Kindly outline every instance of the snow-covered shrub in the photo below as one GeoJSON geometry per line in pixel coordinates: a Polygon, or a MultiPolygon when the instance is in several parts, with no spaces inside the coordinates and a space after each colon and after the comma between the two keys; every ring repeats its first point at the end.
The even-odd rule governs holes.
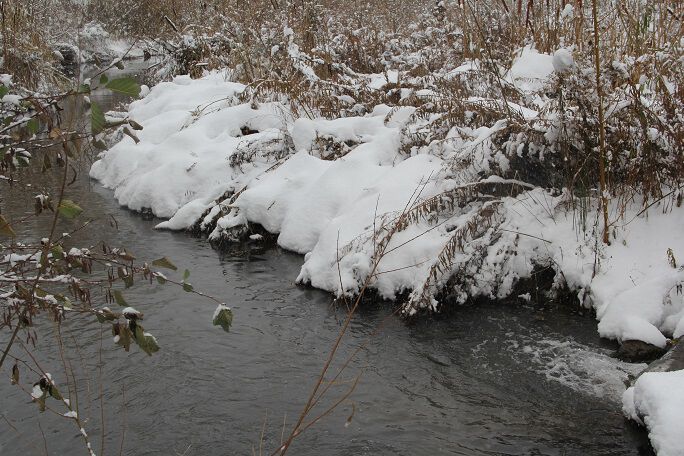
{"type": "Polygon", "coordinates": [[[0,40],[0,47],[2,54],[0,61],[0,72],[13,75],[14,82],[23,87],[34,90],[50,88],[64,83],[65,79],[58,68],[62,57],[54,47],[55,43],[61,41],[59,35],[64,33],[71,19],[70,14],[77,8],[72,1],[40,0],[23,1],[19,0],[3,1],[0,40]]]}
{"type": "MultiPolygon", "coordinates": [[[[540,269],[556,274],[538,295],[565,290],[606,318],[605,335],[619,339],[629,336],[629,322],[619,316],[622,304],[612,299],[606,277],[618,284],[611,288],[618,295],[634,286],[609,273],[610,258],[641,229],[647,223],[640,211],[664,197],[661,209],[679,211],[682,172],[682,81],[681,28],[672,28],[670,11],[664,6],[644,7],[643,2],[626,2],[616,11],[601,3],[601,14],[615,20],[602,33],[597,77],[591,8],[587,2],[528,2],[513,10],[508,2],[404,2],[407,9],[391,8],[378,0],[353,11],[340,2],[311,0],[296,5],[268,4],[272,15],[244,11],[244,19],[226,4],[221,21],[202,30],[185,18],[172,18],[188,45],[216,36],[224,47],[206,47],[190,65],[194,68],[229,67],[222,73],[188,70],[196,81],[180,78],[151,92],[149,106],[166,105],[166,89],[185,100],[177,116],[184,119],[199,106],[202,114],[179,128],[158,124],[172,143],[183,144],[190,130],[213,131],[210,142],[224,145],[217,156],[188,156],[186,148],[148,143],[132,148],[126,138],[93,167],[93,175],[116,189],[117,198],[134,209],[149,207],[158,215],[172,217],[161,228],[191,228],[218,243],[246,239],[258,225],[275,236],[281,246],[307,255],[298,280],[340,294],[357,294],[365,280],[383,298],[409,297],[402,307],[406,315],[436,310],[480,296],[501,299],[511,295],[540,269]],[[175,163],[165,164],[181,184],[158,195],[146,191],[146,176],[166,163],[169,147],[174,150],[175,163]],[[282,123],[269,131],[254,124],[264,108],[282,123]],[[611,246],[597,241],[606,231],[594,214],[606,206],[611,246]],[[144,154],[155,165],[146,170],[123,159],[144,154]],[[200,166],[212,168],[210,186],[196,175],[200,166]],[[605,154],[605,189],[599,171],[605,154]],[[188,95],[210,85],[199,99],[188,95]],[[602,152],[599,132],[604,128],[606,142],[602,152]],[[599,103],[603,103],[605,118],[600,122],[599,103]],[[638,31],[629,16],[640,17],[638,31]],[[623,44],[617,38],[621,33],[631,38],[623,44]],[[220,155],[223,166],[210,166],[220,155]]],[[[660,314],[638,315],[641,327],[671,333],[660,314]]],[[[654,272],[664,266],[654,251],[643,259],[654,272]]],[[[136,102],[133,112],[153,112],[136,102]]],[[[658,244],[659,256],[671,246],[658,244]]]]}

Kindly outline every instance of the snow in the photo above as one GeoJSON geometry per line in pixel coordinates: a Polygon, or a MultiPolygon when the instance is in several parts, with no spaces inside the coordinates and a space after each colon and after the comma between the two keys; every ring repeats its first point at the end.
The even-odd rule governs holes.
{"type": "Polygon", "coordinates": [[[560,16],[562,20],[563,19],[572,20],[574,16],[574,8],[572,4],[571,3],[567,3],[561,12],[560,16]]]}
{"type": "Polygon", "coordinates": [[[368,87],[374,89],[379,90],[384,86],[388,84],[396,84],[399,80],[399,72],[396,70],[390,70],[385,73],[377,74],[373,74],[367,75],[368,79],[368,87]]]}
{"type": "MultiPolygon", "coordinates": [[[[177,229],[201,212],[208,203],[223,193],[225,184],[233,182],[231,175],[243,174],[238,171],[231,173],[229,157],[240,149],[249,147],[250,143],[258,139],[277,141],[282,123],[274,104],[265,104],[254,110],[247,104],[231,105],[231,99],[245,88],[241,84],[226,82],[224,73],[216,73],[195,82],[188,77],[176,77],[173,81],[156,85],[148,96],[130,105],[130,115],[145,128],[137,134],[141,142],[137,146],[131,138],[125,137],[92,166],[90,175],[101,181],[104,186],[115,189],[115,196],[121,203],[135,210],[150,208],[156,216],[167,218],[172,217],[184,205],[193,201],[193,210],[186,209],[181,215],[187,216],[181,221],[177,219],[161,227],[177,229]],[[257,134],[243,138],[239,132],[243,126],[258,130],[257,134]],[[224,101],[212,104],[216,100],[224,101]]],[[[255,165],[252,170],[256,174],[264,168],[255,165]]]]}
{"type": "Polygon", "coordinates": [[[468,60],[459,66],[448,72],[444,75],[444,79],[451,79],[459,76],[463,74],[471,72],[480,71],[480,64],[478,61],[468,60]]]}
{"type": "MultiPolygon", "coordinates": [[[[104,153],[91,169],[91,175],[113,190],[120,203],[136,211],[149,207],[156,216],[167,218],[158,228],[185,229],[197,222],[208,231],[210,239],[231,238],[232,233],[252,222],[277,235],[278,246],[306,255],[296,280],[340,295],[355,292],[376,267],[370,285],[380,296],[390,299],[405,291],[415,291],[403,310],[408,315],[439,303],[422,301],[417,290],[438,288],[446,278],[432,277],[439,256],[457,229],[464,229],[483,206],[467,205],[447,216],[429,220],[419,217],[391,235],[380,265],[372,264],[378,243],[403,213],[436,196],[482,184],[516,185],[522,191],[516,196],[502,197],[495,206],[497,230],[484,230],[481,239],[469,241],[453,258],[450,267],[473,279],[453,292],[458,303],[473,295],[499,299],[511,294],[518,279],[530,277],[535,265],[553,265],[560,275],[556,278],[576,293],[582,305],[596,309],[599,335],[620,341],[638,339],[663,348],[669,338],[684,335],[684,301],[678,290],[684,280],[684,272],[671,266],[665,254],[670,248],[675,258],[684,259],[684,209],[675,207],[665,212],[659,204],[640,215],[641,205],[627,205],[610,246],[596,245],[592,228],[581,228],[574,212],[563,209],[569,195],[554,195],[523,182],[503,179],[493,174],[493,165],[506,172],[510,159],[495,150],[491,137],[508,126],[505,119],[477,128],[453,127],[444,141],[407,153],[401,151],[406,128],[420,128],[420,121],[411,120],[416,108],[379,105],[364,115],[335,118],[296,118],[282,102],[254,103],[237,98],[246,87],[227,80],[227,72],[214,72],[196,80],[183,75],[153,87],[145,97],[130,104],[129,115],[143,126],[139,145],[127,136],[104,153]],[[450,164],[467,157],[470,163],[457,177],[449,173],[450,164]],[[481,265],[473,266],[471,259],[486,247],[481,265]],[[217,202],[226,193],[234,198],[217,202]]],[[[558,66],[571,64],[562,48],[554,56],[541,54],[528,45],[519,52],[507,77],[522,90],[542,86],[558,66]]],[[[399,72],[359,76],[377,87],[399,80],[399,72]]],[[[540,113],[525,106],[509,103],[525,119],[533,121],[540,113]]],[[[471,96],[467,102],[482,105],[500,101],[471,96]]],[[[457,71],[476,70],[476,62],[465,62],[457,71]]],[[[611,219],[617,218],[619,208],[611,206],[611,219]]]]}
{"type": "MultiPolygon", "coordinates": [[[[594,253],[592,233],[577,233],[572,213],[550,212],[550,208],[557,207],[559,200],[536,190],[517,197],[515,213],[509,219],[507,229],[545,239],[547,243],[525,235],[521,239],[517,250],[527,252],[528,257],[546,258],[562,271],[564,279],[572,290],[577,290],[581,302],[596,309],[599,335],[620,341],[636,339],[664,348],[668,337],[673,337],[677,328],[684,328],[684,300],[678,288],[684,280],[684,271],[680,268],[673,268],[668,261],[666,253],[671,248],[675,258],[684,258],[684,235],[679,228],[684,222],[684,208],[675,208],[665,214],[659,207],[637,217],[640,208],[637,204],[626,209],[625,219],[629,222],[619,229],[610,246],[600,246],[598,256],[594,253]]],[[[526,272],[524,266],[516,271],[512,263],[509,268],[523,277],[526,272]]]]}
{"type": "Polygon", "coordinates": [[[646,372],[639,377],[634,386],[628,389],[623,396],[623,411],[627,417],[644,424],[648,428],[650,440],[658,456],[684,456],[684,445],[682,445],[681,431],[684,420],[684,370],[669,372],[646,372]]]}
{"type": "Polygon", "coordinates": [[[552,60],[552,64],[554,69],[557,73],[564,73],[570,71],[574,66],[574,60],[571,49],[561,48],[554,52],[552,60]]]}
{"type": "Polygon", "coordinates": [[[125,307],[121,312],[124,316],[129,315],[133,315],[138,316],[143,315],[139,311],[132,307],[125,307]]]}
{"type": "Polygon", "coordinates": [[[35,384],[32,389],[31,396],[35,399],[41,398],[42,397],[44,393],[39,384],[35,384]]]}
{"type": "Polygon", "coordinates": [[[14,94],[5,94],[0,100],[1,103],[11,104],[18,107],[22,105],[21,104],[22,96],[14,94]]]}
{"type": "Polygon", "coordinates": [[[223,304],[219,304],[215,310],[213,315],[212,317],[212,321],[215,320],[222,311],[226,310],[230,311],[231,310],[230,307],[227,306],[223,304]]]}
{"type": "Polygon", "coordinates": [[[518,51],[518,55],[514,61],[512,66],[507,75],[507,79],[523,92],[536,92],[542,88],[554,70],[553,57],[547,54],[540,53],[531,46],[526,46],[518,51]]]}

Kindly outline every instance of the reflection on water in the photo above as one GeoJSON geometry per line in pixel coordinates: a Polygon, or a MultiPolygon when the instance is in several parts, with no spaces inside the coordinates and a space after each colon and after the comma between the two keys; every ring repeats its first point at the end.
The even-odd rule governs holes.
{"type": "MultiPolygon", "coordinates": [[[[87,164],[67,193],[87,210],[79,220],[96,219],[89,229],[78,232],[66,247],[92,245],[105,238],[112,245],[123,245],[141,260],[169,256],[181,269],[190,269],[192,285],[232,305],[236,317],[230,334],[210,324],[214,304],[169,286],[140,284],[126,291],[126,300],[145,314],[145,328],[157,336],[162,350],[150,358],[134,347],[129,354],[114,346],[110,334],[88,318],[73,318],[64,323],[70,361],[79,380],[79,405],[99,455],[102,429],[98,394],[103,388],[105,454],[118,454],[121,444],[126,455],[219,455],[259,453],[261,428],[265,455],[278,446],[283,426],[293,425],[345,316],[331,305],[330,295],[292,284],[303,258],[277,249],[261,249],[252,244],[223,253],[213,251],[205,241],[179,233],[154,231],[154,223],[119,207],[110,192],[87,180],[87,164]]],[[[633,430],[620,415],[621,378],[636,368],[613,360],[596,336],[594,320],[562,311],[542,319],[533,308],[490,304],[463,308],[452,318],[421,321],[407,327],[384,306],[365,308],[357,316],[341,349],[342,359],[381,328],[331,390],[333,399],[343,393],[357,374],[363,375],[352,397],[306,433],[292,447],[291,455],[412,455],[421,454],[490,455],[649,455],[643,433],[633,430]],[[344,425],[354,409],[350,425],[344,425]]],[[[44,452],[38,422],[45,433],[49,455],[86,454],[74,424],[49,413],[40,414],[23,393],[3,380],[10,375],[3,367],[0,384],[0,412],[17,431],[0,419],[0,455],[14,456],[44,452]]],[[[3,211],[16,217],[33,212],[33,196],[42,179],[55,178],[37,173],[28,179],[34,186],[3,188],[3,211]]],[[[43,323],[38,347],[59,385],[65,379],[49,324],[43,323]]],[[[21,227],[21,236],[40,235],[47,221],[33,220],[21,227]]],[[[97,94],[98,101],[109,108],[118,100],[97,94]]],[[[62,221],[62,232],[78,222],[62,221]]]]}

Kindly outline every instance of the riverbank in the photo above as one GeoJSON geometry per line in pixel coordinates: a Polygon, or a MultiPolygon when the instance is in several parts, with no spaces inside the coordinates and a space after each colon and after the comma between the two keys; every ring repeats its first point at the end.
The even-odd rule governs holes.
{"type": "Polygon", "coordinates": [[[295,119],[277,102],[252,105],[238,101],[245,86],[225,80],[228,74],[217,72],[195,81],[183,76],[155,87],[147,97],[130,105],[129,115],[145,127],[138,135],[139,142],[125,136],[94,164],[90,174],[112,190],[120,203],[134,210],[149,210],[156,216],[170,219],[157,227],[184,230],[196,226],[213,240],[248,238],[248,224],[258,224],[277,236],[279,246],[306,256],[297,280],[339,295],[354,294],[370,271],[377,244],[384,240],[388,247],[372,285],[382,298],[391,299],[405,291],[415,292],[402,307],[405,314],[438,309],[441,303],[422,298],[436,298],[456,270],[466,281],[451,289],[451,302],[460,303],[476,297],[508,298],[517,281],[529,278],[536,267],[549,267],[557,273],[549,293],[568,289],[577,296],[578,305],[596,310],[601,336],[622,341],[637,340],[665,349],[668,336],[676,339],[684,333],[684,308],[677,291],[684,275],[677,263],[684,255],[684,238],[676,234],[684,219],[684,210],[665,201],[643,211],[637,203],[611,208],[611,214],[623,211],[611,234],[611,245],[596,244],[595,207],[573,208],[571,195],[555,193],[522,181],[493,175],[483,177],[466,165],[457,178],[449,167],[456,160],[475,151],[494,160],[509,160],[492,147],[490,128],[461,143],[447,154],[427,148],[408,155],[401,152],[401,133],[413,108],[399,109],[388,122],[389,108],[380,105],[367,115],[327,120],[295,119]],[[322,156],[321,141],[348,146],[346,155],[331,158],[322,156]],[[474,269],[467,262],[477,260],[474,269]]]}
{"type": "MultiPolygon", "coordinates": [[[[388,300],[410,292],[408,300],[400,304],[406,316],[440,310],[445,305],[464,304],[477,297],[508,299],[519,281],[530,278],[537,268],[550,268],[556,273],[549,289],[537,291],[547,299],[568,292],[577,296],[576,305],[596,311],[599,335],[648,349],[647,360],[684,332],[684,304],[678,291],[684,275],[678,263],[684,256],[684,239],[679,232],[684,216],[676,198],[662,201],[644,210],[636,201],[612,205],[609,213],[618,220],[611,232],[610,246],[597,241],[599,225],[595,199],[577,199],[510,176],[502,171],[535,166],[533,156],[501,153],[495,135],[508,127],[505,120],[472,131],[464,127],[453,128],[444,141],[406,150],[407,135],[425,125],[413,107],[377,105],[363,114],[331,119],[297,117],[284,102],[250,100],[244,85],[230,81],[230,72],[215,72],[197,80],[182,76],[153,88],[147,97],[130,105],[129,116],[144,126],[136,141],[125,136],[95,163],[90,174],[109,187],[122,205],[168,219],[157,227],[204,232],[214,243],[248,239],[258,243],[260,235],[249,230],[256,224],[277,236],[277,245],[306,256],[296,280],[341,296],[355,293],[370,274],[372,290],[388,300]]],[[[393,81],[390,75],[358,75],[381,92],[393,81]]],[[[551,58],[528,49],[521,55],[522,60],[551,58]]],[[[531,122],[541,111],[519,109],[531,122]]],[[[522,302],[533,299],[528,292],[516,297],[522,302]]],[[[530,182],[540,178],[528,172],[530,182]]],[[[552,70],[538,80],[551,77],[552,70]]]]}
{"type": "MultiPolygon", "coordinates": [[[[347,2],[327,0],[233,2],[193,0],[183,2],[8,0],[2,6],[0,101],[4,120],[0,182],[23,186],[23,167],[62,168],[61,185],[47,178],[26,184],[35,205],[5,219],[5,193],[1,196],[0,234],[12,240],[2,244],[4,326],[11,335],[0,360],[2,368],[20,353],[19,340],[35,340],[34,315],[60,321],[67,311],[110,320],[115,342],[128,351],[129,338],[148,354],[157,350],[154,323],[146,313],[145,331],[116,284],[131,288],[137,271],[145,281],[175,283],[143,262],[137,269],[129,252],[102,246],[103,259],[76,245],[56,225],[85,211],[70,196],[77,176],[70,166],[83,151],[102,150],[90,174],[113,191],[118,202],[150,219],[161,217],[160,229],[187,231],[233,251],[268,251],[272,239],[281,248],[304,255],[304,262],[281,272],[295,282],[332,293],[344,305],[331,311],[344,321],[342,333],[359,323],[356,304],[349,312],[349,300],[364,295],[363,305],[386,303],[407,322],[447,330],[438,322],[493,303],[535,310],[535,319],[561,321],[567,308],[597,317],[596,338],[610,339],[622,361],[650,361],[674,346],[684,333],[683,207],[684,144],[684,3],[622,2],[554,0],[528,3],[414,0],[347,2]],[[99,74],[77,82],[62,73],[70,64],[76,75],[83,58],[121,70],[127,43],[149,43],[162,54],[154,65],[154,81],[166,81],[150,90],[134,81],[99,74]],[[96,100],[100,86],[141,98],[120,112],[106,112],[96,100]],[[103,299],[91,301],[90,285],[77,274],[90,272],[94,260],[108,271],[103,299]],[[14,238],[52,211],[52,227],[25,243],[14,238]],[[58,103],[77,99],[76,119],[58,103]],[[42,290],[41,282],[68,285],[68,290],[42,290]],[[120,314],[105,306],[127,305],[120,314]]],[[[675,423],[681,421],[680,370],[643,373],[626,392],[622,384],[645,366],[614,361],[605,353],[534,332],[529,343],[511,345],[551,373],[539,384],[556,382],[574,391],[608,400],[617,420],[620,396],[625,416],[646,426],[659,456],[682,456],[675,423]],[[570,351],[582,351],[579,376],[565,370],[570,351]]],[[[297,369],[325,364],[308,403],[318,402],[327,389],[357,384],[351,378],[328,380],[341,354],[326,336],[302,351],[295,346],[292,362],[297,369]],[[328,363],[300,357],[333,346],[328,363]]],[[[555,452],[536,437],[508,449],[511,439],[487,432],[496,427],[490,418],[481,423],[484,443],[467,442],[465,452],[555,452]]],[[[60,399],[53,376],[34,359],[40,380],[25,378],[23,366],[12,366],[12,382],[43,409],[43,399],[60,399]]],[[[62,419],[73,420],[88,451],[94,453],[82,413],[70,384],[78,382],[65,361],[68,394],[62,419]]],[[[404,447],[420,441],[426,430],[390,405],[386,425],[401,428],[404,447]]],[[[306,407],[296,425],[268,443],[282,456],[318,412],[306,407]]],[[[454,361],[442,353],[426,353],[430,378],[454,361]]],[[[480,403],[494,396],[500,411],[516,391],[490,394],[477,389],[480,403]]],[[[468,332],[489,340],[483,320],[471,319],[468,332]]],[[[296,326],[306,336],[320,328],[293,320],[279,323],[296,326]]],[[[433,428],[460,421],[457,413],[445,413],[433,428]]],[[[605,451],[582,438],[576,452],[605,451]]],[[[191,294],[194,289],[186,272],[175,284],[191,294]]],[[[448,429],[435,436],[451,450],[461,442],[448,440],[448,429]]],[[[369,446],[368,452],[400,452],[401,448],[369,446]]],[[[151,262],[153,266],[176,269],[166,257],[151,262]]],[[[505,428],[516,429],[515,414],[506,414],[505,428]]],[[[227,331],[229,310],[217,299],[227,331]]],[[[357,411],[354,403],[344,425],[351,425],[357,411]]],[[[133,52],[147,60],[151,55],[140,47],[133,52]]],[[[260,375],[262,390],[274,380],[260,375]]],[[[86,380],[102,363],[84,370],[86,380]]],[[[421,376],[409,368],[408,383],[421,376]]],[[[442,410],[440,397],[427,400],[442,410]]],[[[254,352],[247,344],[238,357],[254,352]]],[[[148,381],[143,392],[154,396],[148,381]]]]}

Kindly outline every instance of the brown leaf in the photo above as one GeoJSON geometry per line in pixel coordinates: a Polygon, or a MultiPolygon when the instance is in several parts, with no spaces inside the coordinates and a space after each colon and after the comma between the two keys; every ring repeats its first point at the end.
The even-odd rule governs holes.
{"type": "Polygon", "coordinates": [[[3,235],[9,237],[14,237],[17,235],[16,234],[12,228],[6,220],[1,214],[0,216],[0,235],[3,235]]]}

